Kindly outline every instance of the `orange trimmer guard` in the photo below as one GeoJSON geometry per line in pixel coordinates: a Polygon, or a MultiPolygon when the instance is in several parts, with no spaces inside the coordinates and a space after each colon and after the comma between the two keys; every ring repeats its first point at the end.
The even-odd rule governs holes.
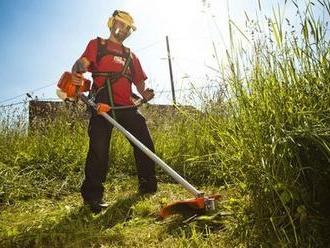
{"type": "Polygon", "coordinates": [[[169,216],[170,215],[177,214],[181,214],[187,216],[198,215],[202,215],[209,211],[215,210],[215,201],[219,199],[221,195],[217,194],[207,197],[201,197],[193,199],[185,200],[178,201],[164,207],[160,210],[160,218],[163,219],[169,216]]]}

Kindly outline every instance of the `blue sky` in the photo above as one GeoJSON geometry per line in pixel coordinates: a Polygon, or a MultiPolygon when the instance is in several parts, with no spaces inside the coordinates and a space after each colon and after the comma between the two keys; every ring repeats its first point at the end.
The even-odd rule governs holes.
{"type": "MultiPolygon", "coordinates": [[[[216,45],[219,55],[223,54],[228,43],[228,8],[231,17],[240,27],[244,27],[245,16],[244,11],[253,17],[258,9],[258,0],[249,1],[241,0],[224,1],[216,0],[205,1],[199,0],[147,0],[141,1],[125,0],[119,1],[93,0],[59,0],[55,1],[17,0],[15,1],[0,1],[0,8],[2,13],[0,17],[0,47],[1,57],[0,84],[1,88],[0,99],[0,105],[20,101],[25,97],[20,97],[4,102],[7,99],[29,92],[40,98],[55,98],[56,83],[63,72],[70,69],[74,62],[84,50],[89,40],[99,36],[106,38],[109,34],[106,24],[108,18],[115,9],[127,10],[134,16],[138,30],[125,42],[138,56],[149,78],[148,84],[157,91],[168,91],[170,87],[165,40],[165,36],[169,34],[173,61],[174,76],[177,90],[187,88],[193,84],[197,87],[206,85],[205,75],[212,75],[212,71],[208,67],[216,67],[216,62],[213,56],[212,40],[216,45]],[[32,91],[51,84],[53,85],[37,91],[32,91]],[[210,4],[210,8],[206,8],[205,2],[210,4]]],[[[264,13],[271,14],[272,6],[279,2],[283,5],[284,0],[260,0],[264,13]]],[[[161,103],[170,103],[170,91],[155,98],[154,102],[161,103]]],[[[288,16],[294,15],[295,11],[292,4],[288,4],[285,10],[288,16]]]]}

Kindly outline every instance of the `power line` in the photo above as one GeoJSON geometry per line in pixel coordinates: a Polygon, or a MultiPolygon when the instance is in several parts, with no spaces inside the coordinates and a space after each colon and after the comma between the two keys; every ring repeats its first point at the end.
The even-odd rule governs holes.
{"type": "Polygon", "coordinates": [[[26,95],[26,93],[22,93],[24,94],[17,95],[17,96],[6,99],[0,102],[0,104],[13,100],[14,100],[18,98],[26,95]]]}
{"type": "Polygon", "coordinates": [[[18,102],[10,104],[4,105],[0,105],[0,108],[12,107],[13,106],[23,104],[26,102],[24,101],[20,101],[22,102],[18,102]]]}
{"type": "MultiPolygon", "coordinates": [[[[196,89],[211,88],[215,88],[219,86],[215,85],[208,85],[206,86],[196,87],[180,89],[176,89],[176,91],[180,92],[185,91],[190,91],[196,89]]],[[[11,98],[6,99],[6,100],[0,102],[0,104],[8,101],[13,100],[26,95],[26,93],[24,93],[11,98]]],[[[10,104],[4,105],[0,105],[0,108],[8,107],[25,103],[24,101],[20,101],[22,102],[18,102],[10,104]]],[[[51,86],[55,84],[56,83],[54,83],[29,91],[30,92],[35,92],[46,88],[51,86]]],[[[35,100],[37,100],[41,101],[52,100],[56,100],[59,98],[39,98],[35,100]]],[[[159,91],[155,91],[155,93],[160,93],[160,94],[164,93],[168,93],[172,91],[170,90],[161,90],[159,91]]]]}
{"type": "MultiPolygon", "coordinates": [[[[19,95],[3,100],[4,101],[0,101],[0,104],[2,104],[9,101],[14,100],[18,98],[26,95],[26,93],[24,93],[19,95]]],[[[32,92],[30,93],[34,92],[47,88],[56,84],[57,83],[54,83],[50,84],[43,86],[39,88],[37,88],[33,90],[27,92],[32,92]]]]}
{"type": "MultiPolygon", "coordinates": [[[[9,104],[4,105],[0,105],[0,108],[12,107],[13,106],[27,103],[27,101],[19,101],[21,102],[17,102],[9,104]]],[[[58,98],[37,98],[35,99],[31,100],[34,101],[32,100],[38,101],[56,101],[60,99],[58,98]]]]}
{"type": "MultiPolygon", "coordinates": [[[[21,97],[26,96],[27,93],[31,93],[36,92],[54,85],[57,83],[52,83],[41,87],[28,91],[25,93],[20,94],[13,97],[8,98],[4,100],[0,101],[0,108],[1,107],[7,106],[11,106],[11,104],[5,105],[1,105],[2,104],[16,99],[21,97]]],[[[144,47],[137,49],[138,52],[148,49],[158,44],[163,42],[162,40],[158,40],[144,47]]],[[[203,39],[208,38],[206,37],[199,37],[203,39]]],[[[180,38],[176,38],[175,40],[180,40],[180,38]]],[[[183,89],[186,90],[191,90],[189,89],[183,89]]],[[[177,91],[181,91],[183,90],[179,90],[177,91]]],[[[19,103],[15,103],[13,104],[17,104],[19,103]]],[[[163,90],[162,92],[164,92],[163,90]]],[[[22,103],[21,101],[20,103],[22,103]]]]}
{"type": "Polygon", "coordinates": [[[136,50],[136,52],[140,52],[147,49],[152,47],[158,44],[164,42],[161,40],[157,40],[159,41],[156,41],[144,47],[142,47],[136,50]]]}
{"type": "MultiPolygon", "coordinates": [[[[203,89],[216,88],[220,86],[214,84],[212,85],[210,85],[198,87],[185,88],[181,89],[176,89],[176,91],[189,91],[197,89],[203,89]]],[[[164,90],[160,91],[153,91],[156,93],[167,93],[172,91],[170,90],[164,90]]]]}
{"type": "MultiPolygon", "coordinates": [[[[138,52],[145,50],[154,46],[162,42],[161,40],[158,40],[144,47],[137,49],[138,52]]],[[[21,93],[23,94],[17,95],[13,97],[8,98],[2,101],[0,101],[0,104],[2,104],[6,102],[11,101],[26,95],[26,93],[21,93]]],[[[53,84],[49,84],[26,92],[28,92],[32,93],[46,88],[47,88],[56,84],[57,83],[51,83],[53,84]]],[[[2,107],[5,105],[0,105],[0,107],[2,107]]]]}

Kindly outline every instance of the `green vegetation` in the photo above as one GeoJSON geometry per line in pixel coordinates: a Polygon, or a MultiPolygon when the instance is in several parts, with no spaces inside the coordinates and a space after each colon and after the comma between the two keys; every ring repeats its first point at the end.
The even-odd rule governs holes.
{"type": "MultiPolygon", "coordinates": [[[[318,1],[309,5],[302,11],[298,9],[301,31],[293,30],[289,20],[285,20],[280,10],[274,10],[274,17],[267,19],[269,30],[263,30],[259,22],[248,20],[251,37],[245,34],[244,38],[248,45],[243,49],[232,40],[231,49],[227,51],[227,64],[221,68],[222,76],[221,86],[216,99],[206,99],[202,112],[181,110],[170,118],[163,119],[150,116],[157,123],[151,123],[151,132],[155,141],[157,154],[192,183],[208,193],[220,192],[223,196],[218,207],[218,212],[191,220],[176,215],[162,222],[157,219],[157,213],[161,205],[190,196],[159,170],[160,189],[157,194],[147,197],[137,196],[134,161],[129,144],[121,134],[115,132],[111,146],[112,153],[110,175],[107,181],[107,200],[112,204],[109,209],[95,216],[82,206],[79,191],[88,144],[86,123],[71,120],[64,115],[43,129],[35,130],[25,134],[18,128],[2,123],[0,137],[0,246],[12,247],[80,247],[84,246],[109,247],[132,247],[136,246],[165,247],[326,247],[330,241],[330,213],[328,209],[330,201],[330,48],[327,22],[314,17],[313,7],[325,8],[328,19],[330,15],[330,1],[318,1]]],[[[231,21],[229,27],[231,35],[244,33],[231,21]]]]}

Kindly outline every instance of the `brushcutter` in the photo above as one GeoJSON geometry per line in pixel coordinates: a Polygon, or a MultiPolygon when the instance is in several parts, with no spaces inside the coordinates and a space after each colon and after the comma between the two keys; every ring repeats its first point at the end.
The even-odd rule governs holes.
{"type": "Polygon", "coordinates": [[[215,201],[219,199],[220,195],[207,196],[202,192],[198,190],[182,177],[154,153],[143,144],[108,114],[109,108],[100,111],[100,107],[93,100],[88,98],[83,92],[86,92],[90,90],[90,82],[83,80],[82,86],[77,86],[72,83],[71,77],[71,73],[65,71],[58,83],[58,94],[61,99],[78,97],[85,103],[93,108],[109,122],[121,132],[133,143],[175,180],[179,184],[192,194],[196,198],[185,200],[177,201],[164,207],[160,211],[160,218],[162,219],[172,214],[184,214],[188,213],[192,215],[198,215],[205,214],[206,212],[215,210],[215,201]]]}

